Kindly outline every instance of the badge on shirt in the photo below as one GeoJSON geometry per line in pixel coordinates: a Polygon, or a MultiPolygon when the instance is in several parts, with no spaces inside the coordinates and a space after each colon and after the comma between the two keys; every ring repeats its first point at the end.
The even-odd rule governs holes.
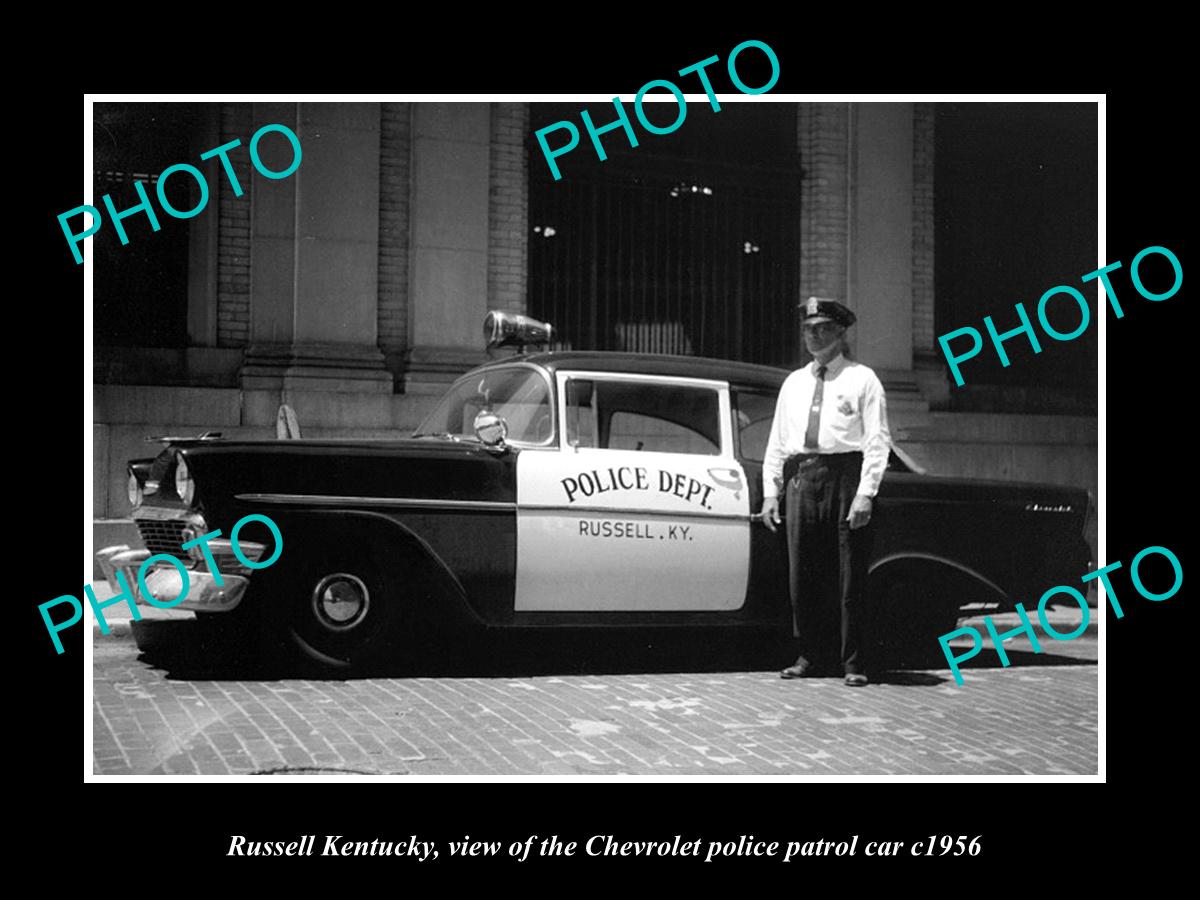
{"type": "Polygon", "coordinates": [[[842,399],[841,403],[837,407],[838,411],[845,416],[849,416],[853,415],[855,410],[848,399],[842,399]]]}

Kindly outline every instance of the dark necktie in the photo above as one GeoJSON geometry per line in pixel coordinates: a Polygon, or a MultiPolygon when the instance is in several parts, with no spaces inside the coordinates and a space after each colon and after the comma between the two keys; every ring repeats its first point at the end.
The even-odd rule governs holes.
{"type": "Polygon", "coordinates": [[[804,442],[805,450],[815,450],[818,446],[818,436],[823,393],[824,377],[827,367],[822,365],[816,371],[816,379],[804,442]]]}

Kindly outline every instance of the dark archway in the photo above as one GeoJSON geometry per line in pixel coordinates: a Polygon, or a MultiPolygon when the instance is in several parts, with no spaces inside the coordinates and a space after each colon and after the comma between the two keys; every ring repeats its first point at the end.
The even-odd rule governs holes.
{"type": "MultiPolygon", "coordinates": [[[[632,149],[620,128],[601,136],[609,159],[599,162],[580,120],[580,104],[531,104],[531,131],[562,120],[575,122],[582,132],[579,147],[558,159],[563,178],[554,181],[536,139],[529,139],[529,313],[554,323],[562,347],[697,355],[788,365],[795,355],[795,335],[779,324],[790,322],[799,286],[800,169],[796,145],[795,104],[727,104],[716,114],[707,103],[690,103],[684,123],[671,135],[650,135],[633,123],[640,145],[632,149]]],[[[600,128],[616,115],[594,103],[588,110],[600,128]]]]}
{"type": "MultiPolygon", "coordinates": [[[[105,219],[89,250],[94,255],[94,345],[152,348],[184,347],[187,343],[189,220],[174,219],[162,209],[157,196],[157,179],[163,170],[176,163],[200,164],[198,145],[205,121],[202,104],[106,102],[94,104],[94,203],[105,219]],[[118,213],[138,205],[141,201],[134,184],[141,181],[161,228],[155,233],[146,214],[139,212],[121,220],[130,243],[122,245],[101,198],[108,193],[118,213]]],[[[175,208],[187,211],[199,202],[199,189],[190,178],[180,177],[168,180],[167,197],[175,208]]],[[[207,215],[215,215],[216,196],[211,187],[207,215]]]]}

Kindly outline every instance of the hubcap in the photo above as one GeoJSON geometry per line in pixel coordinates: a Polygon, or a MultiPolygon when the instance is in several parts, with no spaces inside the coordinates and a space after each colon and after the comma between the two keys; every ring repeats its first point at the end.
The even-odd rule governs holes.
{"type": "Polygon", "coordinates": [[[369,591],[362,580],[350,573],[334,573],[321,579],[312,593],[312,604],[316,620],[324,627],[332,631],[342,632],[353,628],[364,620],[370,605],[369,591]]]}

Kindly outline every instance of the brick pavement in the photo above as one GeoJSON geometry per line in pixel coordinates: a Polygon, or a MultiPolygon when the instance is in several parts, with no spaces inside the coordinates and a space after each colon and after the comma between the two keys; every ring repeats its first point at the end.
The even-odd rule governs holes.
{"type": "Polygon", "coordinates": [[[465,775],[693,775],[1094,774],[1097,769],[1097,672],[1094,639],[1062,643],[1036,659],[1011,649],[1027,663],[1010,668],[969,668],[964,686],[956,687],[948,671],[896,672],[866,689],[847,689],[839,679],[781,680],[773,670],[630,674],[372,678],[357,680],[282,680],[186,676],[147,664],[128,637],[102,637],[94,636],[94,771],[99,774],[269,774],[335,771],[374,774],[465,775]]]}

